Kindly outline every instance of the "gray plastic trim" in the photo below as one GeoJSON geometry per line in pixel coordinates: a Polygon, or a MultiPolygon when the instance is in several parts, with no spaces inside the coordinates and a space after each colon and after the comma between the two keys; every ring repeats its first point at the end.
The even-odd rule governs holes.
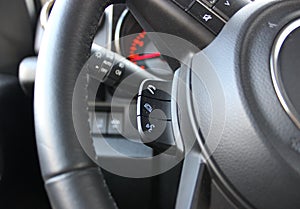
{"type": "Polygon", "coordinates": [[[26,8],[27,6],[28,13],[30,17],[32,24],[34,24],[36,17],[36,13],[37,13],[34,1],[32,0],[25,0],[26,8]]]}
{"type": "Polygon", "coordinates": [[[202,180],[203,176],[203,172],[205,168],[205,162],[201,153],[200,149],[198,145],[196,145],[186,157],[183,165],[180,183],[177,197],[176,201],[176,205],[175,209],[182,209],[193,208],[193,205],[197,204],[196,203],[197,195],[199,195],[197,191],[197,185],[199,184],[198,182],[202,180]]]}
{"type": "Polygon", "coordinates": [[[120,41],[121,35],[121,29],[123,24],[126,17],[129,13],[129,10],[127,9],[125,9],[122,13],[118,21],[116,26],[115,33],[114,37],[115,43],[116,52],[120,54],[122,54],[121,51],[120,41]]]}

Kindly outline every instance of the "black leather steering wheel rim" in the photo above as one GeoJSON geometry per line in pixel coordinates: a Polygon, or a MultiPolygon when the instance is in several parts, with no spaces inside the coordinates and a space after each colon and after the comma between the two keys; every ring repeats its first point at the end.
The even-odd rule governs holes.
{"type": "MultiPolygon", "coordinates": [[[[105,8],[113,2],[107,1],[91,0],[82,2],[81,0],[67,0],[65,1],[57,1],[53,9],[45,32],[43,44],[39,56],[35,87],[35,101],[34,105],[35,115],[35,124],[37,143],[42,173],[49,198],[53,208],[117,208],[116,204],[108,190],[104,179],[100,170],[87,156],[83,150],[78,140],[73,126],[72,115],[72,99],[75,83],[78,75],[83,65],[88,58],[94,35],[95,35],[99,19],[105,8]]],[[[88,115],[82,115],[83,119],[88,120],[88,115]]],[[[86,127],[81,127],[89,130],[88,123],[86,123],[86,127]]]]}

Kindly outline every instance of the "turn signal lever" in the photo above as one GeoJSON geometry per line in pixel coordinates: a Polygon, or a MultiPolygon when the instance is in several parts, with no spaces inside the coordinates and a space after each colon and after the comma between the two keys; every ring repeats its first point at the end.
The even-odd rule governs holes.
{"type": "Polygon", "coordinates": [[[119,92],[121,87],[122,94],[128,94],[128,96],[137,96],[137,127],[143,143],[151,147],[158,152],[169,151],[166,153],[173,153],[176,144],[173,136],[171,110],[171,102],[176,102],[171,100],[172,81],[167,81],[159,79],[123,57],[104,48],[99,47],[91,56],[84,67],[88,70],[89,75],[100,82],[114,88],[118,88],[119,92]],[[127,80],[128,76],[132,79],[127,80]]]}
{"type": "MultiPolygon", "coordinates": [[[[103,83],[113,88],[117,88],[122,82],[122,94],[130,96],[137,95],[137,127],[143,143],[151,147],[158,152],[162,152],[168,150],[172,153],[176,145],[173,135],[171,120],[171,96],[172,82],[159,79],[138,66],[134,64],[125,58],[102,47],[93,45],[92,50],[92,54],[84,66],[90,76],[97,80],[99,83],[103,83]],[[131,77],[130,83],[126,78],[131,77]]],[[[20,65],[19,78],[21,85],[25,92],[31,95],[33,91],[37,58],[35,57],[24,59],[20,65]]]]}
{"type": "Polygon", "coordinates": [[[86,67],[90,76],[99,81],[97,82],[103,83],[113,88],[117,88],[120,84],[122,88],[118,90],[122,92],[123,96],[127,94],[131,97],[133,92],[137,93],[140,85],[145,79],[160,79],[134,64],[121,55],[117,54],[102,47],[97,46],[97,48],[94,47],[94,52],[91,56],[86,63],[84,67],[86,67]]]}
{"type": "MultiPolygon", "coordinates": [[[[108,50],[107,49],[95,44],[94,43],[91,50],[92,54],[88,60],[85,65],[88,69],[89,74],[100,82],[105,84],[114,88],[125,79],[129,76],[132,76],[131,83],[126,82],[126,89],[124,89],[124,95],[127,92],[137,92],[139,86],[143,80],[148,79],[159,79],[138,66],[134,64],[122,56],[108,50]]],[[[25,93],[32,96],[34,86],[36,70],[37,61],[37,57],[30,57],[23,59],[19,66],[19,81],[25,93]]]]}

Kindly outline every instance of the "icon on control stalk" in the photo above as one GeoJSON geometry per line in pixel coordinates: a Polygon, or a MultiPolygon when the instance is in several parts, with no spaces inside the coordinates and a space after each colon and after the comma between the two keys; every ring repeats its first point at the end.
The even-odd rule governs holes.
{"type": "Polygon", "coordinates": [[[153,110],[152,106],[148,103],[145,103],[144,106],[144,107],[150,114],[153,110]]]}
{"type": "Polygon", "coordinates": [[[149,133],[151,133],[155,127],[155,125],[148,123],[147,125],[146,123],[146,128],[147,128],[149,133]]]}
{"type": "Polygon", "coordinates": [[[150,84],[150,86],[149,84],[147,88],[149,92],[153,95],[155,94],[156,88],[156,87],[150,84]]]}
{"type": "MultiPolygon", "coordinates": [[[[104,84],[115,91],[118,87],[118,96],[127,97],[131,97],[133,92],[135,95],[141,83],[146,79],[156,79],[156,77],[148,72],[141,69],[141,68],[125,58],[102,47],[98,46],[96,50],[90,57],[87,61],[83,68],[87,71],[88,77],[94,80],[104,84]]],[[[154,86],[150,88],[153,93],[156,89],[154,86]]]]}
{"type": "Polygon", "coordinates": [[[151,80],[147,79],[142,83],[140,87],[139,92],[137,103],[137,123],[142,142],[148,146],[152,147],[155,151],[159,152],[164,152],[168,150],[168,153],[172,153],[176,148],[176,144],[174,139],[171,118],[171,96],[170,94],[172,85],[172,81],[156,80],[151,80]]]}

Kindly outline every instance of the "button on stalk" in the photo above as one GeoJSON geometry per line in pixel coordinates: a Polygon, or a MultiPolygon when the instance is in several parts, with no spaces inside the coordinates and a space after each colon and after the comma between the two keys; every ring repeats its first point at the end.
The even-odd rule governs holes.
{"type": "Polygon", "coordinates": [[[170,95],[172,83],[168,81],[152,80],[145,80],[140,87],[137,105],[137,119],[138,129],[141,136],[142,142],[151,147],[155,150],[159,152],[163,152],[171,148],[176,146],[173,134],[171,119],[171,95],[170,95]]]}

